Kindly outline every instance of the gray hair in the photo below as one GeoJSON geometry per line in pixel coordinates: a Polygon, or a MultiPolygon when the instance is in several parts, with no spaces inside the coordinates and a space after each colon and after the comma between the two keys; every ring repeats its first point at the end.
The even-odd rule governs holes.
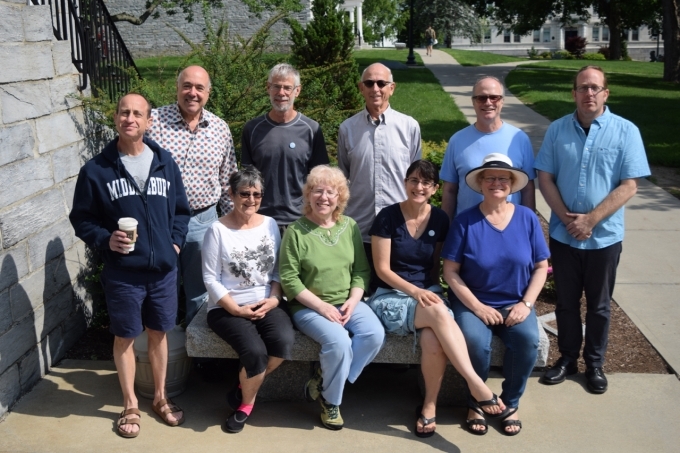
{"type": "Polygon", "coordinates": [[[374,63],[368,66],[362,71],[361,78],[362,82],[364,80],[364,76],[365,74],[371,66],[378,64],[379,64],[385,68],[388,71],[389,75],[388,81],[390,82],[394,82],[392,73],[390,69],[386,66],[380,63],[374,63]]]}
{"type": "Polygon", "coordinates": [[[274,78],[282,78],[286,79],[292,76],[294,79],[295,86],[299,86],[301,82],[299,73],[292,65],[285,63],[281,63],[274,66],[270,71],[268,77],[268,83],[271,83],[274,78]]]}
{"type": "Polygon", "coordinates": [[[503,83],[501,80],[494,76],[493,76],[486,75],[479,78],[478,78],[473,87],[473,96],[475,95],[475,91],[478,85],[485,80],[490,79],[496,81],[500,86],[502,91],[501,95],[505,96],[505,88],[503,83]]]}
{"type": "Polygon", "coordinates": [[[240,187],[260,187],[262,193],[265,189],[263,175],[253,166],[248,166],[238,171],[230,176],[228,183],[234,197],[240,187]]]}

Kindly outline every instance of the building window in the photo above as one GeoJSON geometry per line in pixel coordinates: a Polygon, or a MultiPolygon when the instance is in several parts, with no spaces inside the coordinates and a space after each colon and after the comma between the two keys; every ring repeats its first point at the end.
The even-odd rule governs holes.
{"type": "Polygon", "coordinates": [[[609,31],[608,27],[603,27],[602,30],[602,41],[609,41],[609,31]]]}
{"type": "Polygon", "coordinates": [[[484,43],[491,43],[491,29],[489,28],[487,28],[484,33],[484,43]]]}
{"type": "Polygon", "coordinates": [[[550,28],[543,28],[543,42],[550,42],[551,40],[551,32],[550,28]]]}
{"type": "Polygon", "coordinates": [[[533,33],[533,42],[535,43],[539,43],[540,41],[540,30],[534,30],[533,33]]]}
{"type": "Polygon", "coordinates": [[[633,29],[631,35],[631,41],[639,41],[639,29],[633,29]]]}
{"type": "Polygon", "coordinates": [[[600,28],[598,27],[593,27],[592,32],[592,41],[595,42],[599,41],[600,35],[600,28]]]}
{"type": "Polygon", "coordinates": [[[510,43],[511,41],[511,35],[510,30],[505,29],[503,35],[504,35],[503,37],[504,43],[510,43]]]}
{"type": "Polygon", "coordinates": [[[514,34],[513,37],[513,42],[516,43],[520,43],[521,41],[521,36],[518,34],[514,34]]]}

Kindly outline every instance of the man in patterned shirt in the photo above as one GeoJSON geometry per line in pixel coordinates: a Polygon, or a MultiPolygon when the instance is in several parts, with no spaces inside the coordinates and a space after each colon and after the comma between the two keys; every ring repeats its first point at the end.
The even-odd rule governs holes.
{"type": "Polygon", "coordinates": [[[229,177],[237,171],[233,142],[228,125],[220,118],[204,109],[209,97],[211,86],[209,74],[201,66],[189,66],[180,73],[177,80],[177,103],[161,107],[152,111],[153,124],[146,134],[170,153],[180,169],[191,210],[191,216],[185,247],[181,250],[179,263],[186,299],[186,324],[192,320],[204,300],[206,292],[202,277],[201,250],[205,231],[217,219],[216,204],[223,215],[231,211],[233,204],[227,193],[229,177]]]}

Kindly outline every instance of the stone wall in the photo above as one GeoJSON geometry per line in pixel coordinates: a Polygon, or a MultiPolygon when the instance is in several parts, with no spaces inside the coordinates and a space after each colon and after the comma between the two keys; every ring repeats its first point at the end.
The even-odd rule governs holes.
{"type": "Polygon", "coordinates": [[[68,219],[77,173],[92,143],[86,136],[82,110],[69,94],[78,92],[79,76],[71,63],[70,43],[54,41],[49,6],[26,6],[26,0],[0,0],[0,103],[0,417],[56,363],[83,333],[91,313],[91,304],[80,282],[86,261],[84,245],[74,235],[68,219]]]}
{"type": "MultiPolygon", "coordinates": [[[[179,10],[175,15],[169,16],[161,8],[159,19],[149,17],[143,25],[133,25],[127,22],[117,22],[116,25],[128,49],[134,58],[162,55],[184,55],[190,52],[190,48],[170,26],[176,27],[193,42],[199,43],[205,38],[205,20],[200,6],[196,5],[194,9],[194,20],[190,23],[186,21],[183,13],[179,10]]],[[[249,12],[246,6],[238,0],[223,0],[223,7],[211,9],[213,22],[216,23],[223,19],[228,23],[231,34],[249,37],[272,16],[264,12],[260,20],[249,12]]],[[[104,0],[110,15],[126,12],[138,16],[144,11],[144,2],[139,0],[104,0]]],[[[289,29],[284,23],[280,22],[273,27],[272,32],[273,41],[280,46],[289,46],[288,35],[289,29]]],[[[308,12],[304,11],[293,16],[303,24],[307,22],[308,12]]],[[[302,0],[303,4],[309,4],[309,0],[302,0]]]]}

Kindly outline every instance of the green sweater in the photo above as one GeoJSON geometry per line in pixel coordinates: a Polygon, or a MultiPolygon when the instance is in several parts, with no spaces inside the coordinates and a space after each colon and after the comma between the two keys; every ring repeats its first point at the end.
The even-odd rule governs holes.
{"type": "Polygon", "coordinates": [[[279,272],[282,288],[289,302],[290,311],[294,313],[306,307],[294,299],[306,288],[323,301],[333,305],[341,305],[348,299],[351,288],[367,289],[370,276],[370,269],[365,253],[361,233],[355,221],[348,217],[342,216],[332,228],[323,228],[303,217],[291,224],[284,234],[280,249],[279,272]]]}

